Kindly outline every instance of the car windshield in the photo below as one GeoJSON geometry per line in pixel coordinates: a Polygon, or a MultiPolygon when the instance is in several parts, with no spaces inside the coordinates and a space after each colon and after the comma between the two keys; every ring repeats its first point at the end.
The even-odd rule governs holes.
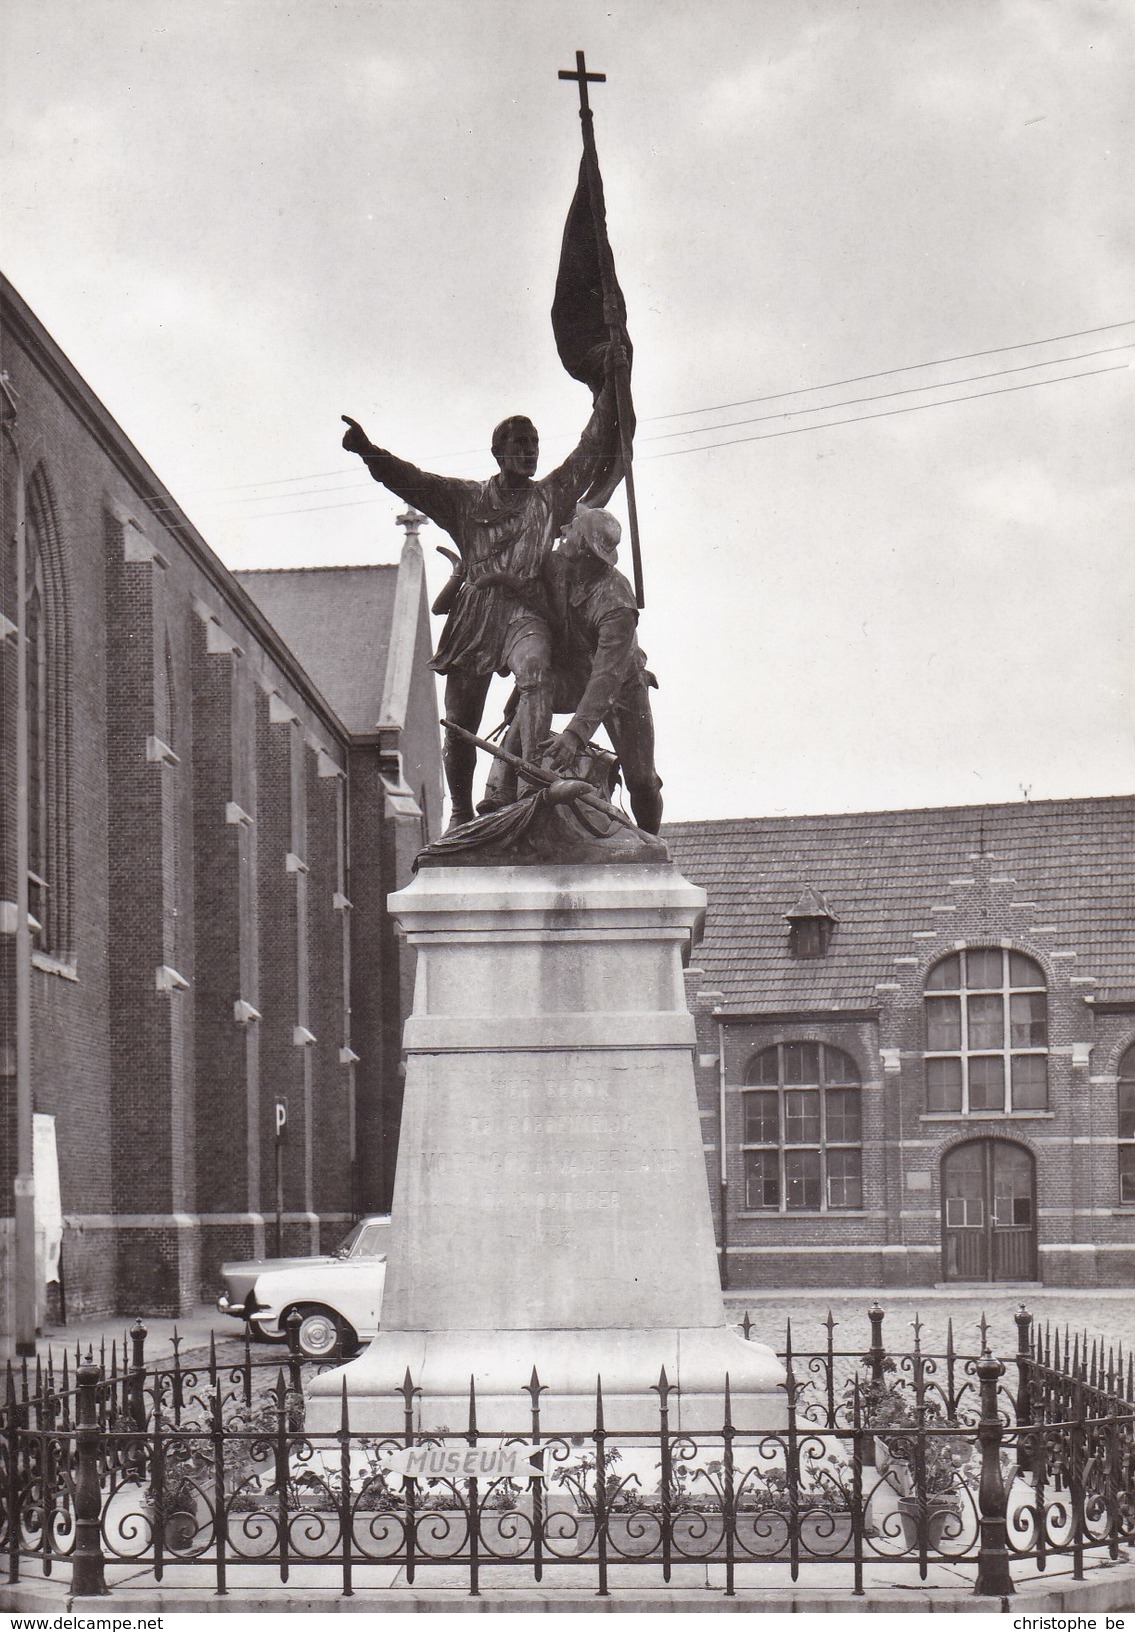
{"type": "Polygon", "coordinates": [[[364,1224],[360,1222],[353,1227],[334,1250],[332,1256],[338,1259],[349,1257],[364,1228],[364,1224]]]}
{"type": "Polygon", "coordinates": [[[382,1224],[364,1220],[356,1224],[331,1255],[338,1260],[353,1257],[364,1257],[385,1258],[383,1249],[385,1232],[382,1224]]]}

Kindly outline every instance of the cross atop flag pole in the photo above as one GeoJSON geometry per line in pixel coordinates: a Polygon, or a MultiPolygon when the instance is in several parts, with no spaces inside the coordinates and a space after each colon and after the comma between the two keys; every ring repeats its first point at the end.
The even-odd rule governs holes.
{"type": "Polygon", "coordinates": [[[618,447],[598,472],[583,502],[603,506],[621,481],[625,479],[636,603],[642,609],[644,599],[632,462],[635,421],[630,389],[631,348],[626,326],[626,309],[607,235],[605,205],[587,89],[588,83],[605,82],[606,75],[587,72],[583,51],[576,53],[576,70],[559,70],[559,79],[578,81],[583,145],[578,185],[566,220],[551,321],[558,351],[566,370],[597,393],[603,383],[603,359],[608,341],[622,345],[626,359],[616,369],[615,381],[617,412],[618,447]]]}

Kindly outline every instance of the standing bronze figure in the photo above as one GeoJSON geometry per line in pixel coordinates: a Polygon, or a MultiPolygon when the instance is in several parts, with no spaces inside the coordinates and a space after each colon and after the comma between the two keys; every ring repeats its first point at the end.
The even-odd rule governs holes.
{"type": "MultiPolygon", "coordinates": [[[[536,480],[539,444],[536,428],[525,416],[511,416],[496,427],[491,443],[500,472],[483,483],[428,473],[373,444],[361,426],[347,415],[343,447],[361,456],[374,478],[450,533],[460,554],[451,606],[431,667],[446,676],[445,705],[447,718],[471,733],[479,728],[492,675],[512,673],[520,694],[519,727],[524,757],[535,760],[537,746],[549,735],[552,708],[550,672],[551,644],[547,622],[499,578],[503,573],[522,584],[537,578],[559,532],[570,519],[580,498],[591,489],[596,471],[609,462],[616,431],[614,373],[621,347],[606,347],[603,381],[590,419],[576,448],[556,470],[536,480]]],[[[443,757],[452,805],[451,827],[472,820],[476,747],[447,731],[443,757]]]]}

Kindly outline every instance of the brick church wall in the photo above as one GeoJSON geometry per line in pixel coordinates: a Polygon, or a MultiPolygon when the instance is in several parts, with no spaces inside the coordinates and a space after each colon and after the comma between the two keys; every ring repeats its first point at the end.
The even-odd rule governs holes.
{"type": "MultiPolygon", "coordinates": [[[[245,593],[210,552],[22,303],[5,287],[6,365],[18,403],[20,448],[50,490],[68,599],[66,666],[69,910],[73,944],[37,955],[32,975],[34,1109],[55,1115],[65,1227],[64,1260],[67,1315],[182,1311],[215,1292],[220,1260],[272,1247],[275,1212],[275,1097],[287,1094],[291,1119],[284,1155],[284,1248],[306,1251],[341,1234],[352,1210],[348,1088],[356,1068],[339,1057],[349,1038],[345,910],[335,902],[347,875],[347,734],[245,593]]],[[[0,1314],[6,1309],[12,1257],[11,1180],[15,1152],[14,935],[5,917],[0,932],[0,1314]]],[[[0,801],[0,901],[15,901],[14,775],[15,643],[0,640],[3,797],[0,801]]],[[[17,472],[5,451],[1,612],[15,622],[12,539],[17,472]]],[[[378,931],[367,949],[376,973],[386,942],[378,931]]]]}

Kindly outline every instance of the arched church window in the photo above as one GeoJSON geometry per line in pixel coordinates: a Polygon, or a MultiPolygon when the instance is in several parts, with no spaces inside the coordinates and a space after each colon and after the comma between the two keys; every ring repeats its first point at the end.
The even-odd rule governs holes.
{"type": "Polygon", "coordinates": [[[853,1059],[839,1048],[813,1041],[789,1041],[765,1049],[750,1060],[745,1079],[742,1140],[745,1174],[745,1206],[751,1210],[789,1212],[825,1212],[862,1208],[862,1127],[860,1075],[853,1059]]]}
{"type": "Polygon", "coordinates": [[[29,909],[33,924],[33,939],[38,946],[46,944],[49,915],[49,881],[47,785],[47,752],[48,748],[46,636],[42,552],[32,549],[27,560],[25,583],[25,618],[27,665],[28,767],[28,851],[29,909]]]}
{"type": "Polygon", "coordinates": [[[175,760],[163,762],[161,781],[164,885],[163,896],[163,960],[176,968],[181,955],[180,906],[182,881],[181,800],[183,785],[175,769],[176,759],[182,748],[182,730],[173,656],[168,629],[164,639],[155,700],[155,733],[174,752],[175,760]]]}
{"type": "Polygon", "coordinates": [[[929,973],[925,989],[927,1110],[933,1112],[969,1114],[1044,1111],[1048,1106],[1046,981],[1039,963],[1019,952],[1000,947],[963,949],[937,962],[929,973]]]}
{"type": "Polygon", "coordinates": [[[33,470],[27,493],[27,555],[25,584],[28,668],[28,761],[30,911],[37,924],[36,943],[41,950],[61,959],[72,958],[71,915],[71,719],[69,621],[69,594],[63,548],[52,489],[42,465],[33,470]]]}

